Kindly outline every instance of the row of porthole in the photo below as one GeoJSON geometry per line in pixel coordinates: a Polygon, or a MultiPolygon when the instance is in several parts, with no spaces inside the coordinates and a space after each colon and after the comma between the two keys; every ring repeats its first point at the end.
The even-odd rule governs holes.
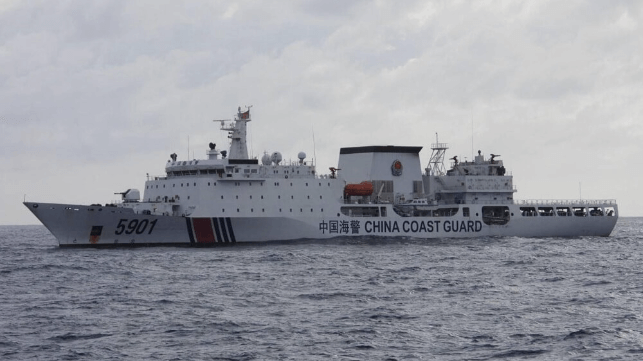
{"type": "MultiPolygon", "coordinates": [[[[239,199],[239,195],[237,195],[236,194],[235,199],[239,199]]],[[[249,199],[253,199],[253,196],[251,195],[250,194],[249,199]]],[[[323,196],[321,195],[318,197],[321,199],[323,199],[323,196]]],[[[221,195],[221,199],[224,199],[224,195],[221,195]]],[[[278,199],[281,199],[281,195],[278,195],[278,199]]],[[[294,195],[291,195],[291,199],[294,199],[294,195]]],[[[261,195],[261,199],[264,199],[264,197],[265,196],[261,195]]],[[[309,196],[308,194],[307,199],[310,199],[310,195],[309,196]]]]}
{"type": "MultiPolygon", "coordinates": [[[[80,211],[80,209],[79,208],[65,207],[63,208],[66,210],[80,211]]],[[[111,210],[111,213],[122,213],[122,211],[119,211],[111,210]]],[[[33,204],[32,208],[38,208],[38,204],[33,204]]],[[[94,209],[92,208],[88,208],[85,210],[90,211],[94,211],[94,209]]],[[[54,207],[50,207],[50,209],[57,209],[54,207]]],[[[102,208],[99,208],[98,211],[102,211],[102,208]]]]}
{"type": "Polygon", "coordinates": [[[197,165],[199,161],[198,160],[192,161],[185,161],[171,162],[169,159],[168,162],[169,163],[170,163],[170,161],[172,166],[177,165],[175,166],[188,165],[197,165]]]}
{"type": "MultiPolygon", "coordinates": [[[[235,182],[235,186],[241,186],[241,182],[235,182]]],[[[280,186],[280,182],[275,182],[274,185],[276,186],[280,186]]],[[[217,184],[216,182],[212,182],[212,186],[216,186],[217,184]]],[[[146,189],[150,189],[153,187],[151,186],[146,186],[146,189]]],[[[189,187],[189,183],[185,183],[186,188],[187,187],[189,187]]],[[[248,182],[249,186],[252,186],[252,182],[248,182]]],[[[196,181],[195,183],[194,181],[193,186],[197,186],[197,185],[196,181]]],[[[157,189],[159,188],[157,183],[157,185],[155,185],[156,190],[157,189]]],[[[208,186],[211,186],[211,182],[208,182],[208,186]]],[[[305,182],[305,186],[309,186],[309,184],[305,182]]],[[[181,183],[180,186],[183,187],[184,183],[181,183]]],[[[290,186],[293,186],[293,183],[291,181],[290,186]]],[[[173,187],[177,186],[175,185],[177,184],[172,184],[173,187]]],[[[319,182],[319,186],[322,186],[321,182],[320,184],[319,182]]],[[[163,188],[165,188],[165,184],[163,184],[163,188]]],[[[260,183],[261,186],[263,186],[263,183],[260,183]]],[[[328,183],[328,186],[330,186],[330,183],[328,183]]]]}
{"type": "MultiPolygon", "coordinates": [[[[323,199],[323,195],[319,195],[319,200],[323,199]]],[[[239,195],[235,195],[235,199],[239,199],[239,195]]],[[[249,199],[253,199],[253,195],[249,195],[249,199]]],[[[178,195],[171,198],[177,197],[176,198],[177,200],[180,199],[178,195]]],[[[260,197],[263,201],[264,197],[265,196],[261,195],[260,197]]],[[[222,195],[220,196],[222,200],[224,199],[224,195],[222,195]]],[[[294,195],[291,195],[291,199],[294,200],[294,195]]],[[[278,195],[278,199],[281,199],[281,195],[278,195]]],[[[310,195],[307,195],[307,199],[310,199],[310,195]]],[[[187,199],[190,199],[190,196],[187,196],[187,199]]],[[[148,201],[151,201],[151,198],[148,198],[148,201]]],[[[162,196],[158,196],[157,199],[158,202],[158,198],[162,196]]]]}
{"type": "MultiPolygon", "coordinates": [[[[303,213],[303,208],[300,208],[300,213],[303,213]]],[[[290,208],[289,210],[292,214],[293,210],[294,209],[290,208]]],[[[250,212],[254,212],[254,209],[252,208],[251,207],[250,212]]],[[[312,208],[311,207],[310,212],[314,212],[314,209],[312,208]]],[[[223,214],[225,212],[225,208],[223,208],[222,211],[223,214]]],[[[239,214],[240,210],[239,208],[238,208],[236,210],[239,214]]],[[[260,210],[263,212],[265,212],[265,209],[263,208],[260,210]]],[[[282,212],[282,208],[279,208],[279,212],[282,212]]],[[[324,212],[324,211],[323,207],[320,211],[320,212],[324,212]]]]}

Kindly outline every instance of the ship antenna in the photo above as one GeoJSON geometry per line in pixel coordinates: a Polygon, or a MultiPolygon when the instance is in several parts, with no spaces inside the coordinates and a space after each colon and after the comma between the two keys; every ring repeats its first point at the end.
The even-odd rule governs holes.
{"type": "Polygon", "coordinates": [[[471,149],[472,159],[474,159],[474,123],[472,107],[470,108],[471,124],[471,149]]]}
{"type": "MultiPolygon", "coordinates": [[[[248,129],[248,133],[250,133],[250,141],[251,149],[249,159],[250,159],[254,158],[253,139],[253,134],[252,129],[248,129]]],[[[250,106],[246,106],[247,110],[249,111],[252,106],[252,105],[250,106]]]]}
{"type": "Polygon", "coordinates": [[[313,158],[314,156],[313,162],[313,166],[315,166],[316,162],[316,147],[315,138],[314,129],[314,125],[312,125],[311,128],[312,128],[312,132],[313,148],[313,158]]]}

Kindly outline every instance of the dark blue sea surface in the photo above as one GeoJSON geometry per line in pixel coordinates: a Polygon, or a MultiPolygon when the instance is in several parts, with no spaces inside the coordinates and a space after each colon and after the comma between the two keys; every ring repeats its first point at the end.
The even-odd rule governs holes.
{"type": "Polygon", "coordinates": [[[555,238],[497,238],[420,240],[385,238],[340,239],[213,248],[61,249],[43,226],[0,226],[0,360],[487,360],[643,360],[643,218],[621,218],[611,237],[555,238]]]}

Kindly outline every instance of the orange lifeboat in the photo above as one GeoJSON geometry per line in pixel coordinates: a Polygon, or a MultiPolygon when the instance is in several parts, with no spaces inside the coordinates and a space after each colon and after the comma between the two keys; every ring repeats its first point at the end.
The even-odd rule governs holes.
{"type": "Polygon", "coordinates": [[[370,196],[373,192],[373,184],[368,181],[364,181],[358,184],[347,184],[344,189],[344,197],[355,196],[370,196]]]}

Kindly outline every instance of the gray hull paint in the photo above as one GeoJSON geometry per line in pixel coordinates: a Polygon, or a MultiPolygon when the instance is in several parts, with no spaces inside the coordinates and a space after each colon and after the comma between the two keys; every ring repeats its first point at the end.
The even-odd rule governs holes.
{"type": "MultiPolygon", "coordinates": [[[[224,245],[239,242],[260,242],[305,239],[327,239],[340,236],[345,237],[373,236],[392,237],[398,236],[428,239],[439,238],[469,238],[495,236],[552,237],[609,236],[615,225],[617,217],[607,216],[580,216],[524,217],[519,215],[518,205],[510,206],[513,215],[506,225],[488,225],[483,223],[480,217],[462,217],[460,213],[450,217],[356,217],[340,216],[331,218],[309,217],[292,218],[282,217],[234,217],[192,218],[138,214],[127,208],[27,202],[25,204],[56,238],[61,247],[89,247],[166,245],[205,246],[224,245]]],[[[471,210],[472,215],[481,212],[474,206],[471,210]]]]}

